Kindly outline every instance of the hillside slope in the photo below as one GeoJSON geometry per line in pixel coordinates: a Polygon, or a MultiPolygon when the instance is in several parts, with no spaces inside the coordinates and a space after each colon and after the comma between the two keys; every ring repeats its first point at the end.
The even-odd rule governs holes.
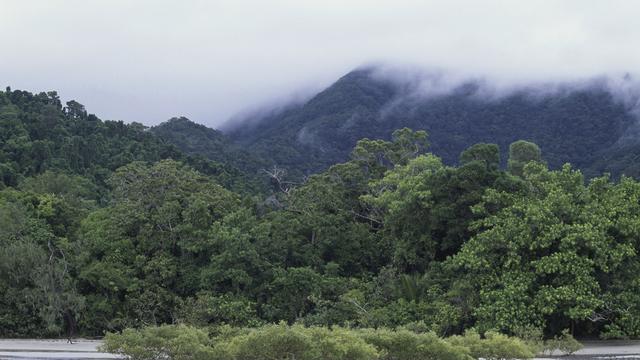
{"type": "Polygon", "coordinates": [[[237,190],[245,189],[250,181],[234,166],[208,160],[203,157],[186,155],[175,146],[149,132],[145,126],[139,123],[126,124],[121,121],[103,121],[86,111],[84,106],[74,101],[70,101],[63,106],[56,92],[33,94],[31,92],[7,89],[0,92],[0,189],[6,186],[16,186],[25,178],[41,174],[49,170],[81,175],[95,183],[103,190],[107,179],[115,169],[135,161],[151,163],[164,159],[172,159],[182,161],[213,177],[222,184],[237,190]]]}
{"type": "Polygon", "coordinates": [[[240,169],[250,174],[255,172],[264,166],[264,162],[255,154],[244,151],[241,147],[236,145],[226,136],[221,132],[193,122],[188,119],[183,117],[173,118],[156,126],[149,128],[152,133],[169,143],[174,145],[183,152],[190,155],[200,155],[222,164],[240,169]]]}
{"type": "Polygon", "coordinates": [[[639,175],[628,152],[640,150],[627,135],[637,127],[635,118],[624,104],[615,100],[607,89],[595,82],[589,86],[554,92],[546,95],[528,90],[521,90],[505,96],[488,100],[481,97],[479,85],[474,83],[463,84],[445,95],[427,97],[412,95],[407,85],[373,76],[373,69],[358,69],[346,75],[303,105],[269,118],[256,125],[244,127],[240,125],[227,133],[235,143],[258,154],[269,162],[284,167],[297,174],[308,174],[322,170],[334,163],[346,160],[350,151],[359,138],[389,138],[393,130],[404,127],[428,130],[432,151],[449,164],[456,164],[460,152],[473,144],[481,142],[496,143],[500,146],[504,161],[508,145],[515,140],[524,139],[537,143],[542,149],[545,160],[555,169],[568,161],[591,175],[604,171],[612,171],[616,174],[639,175]],[[626,138],[626,144],[621,144],[621,138],[626,138]]]}

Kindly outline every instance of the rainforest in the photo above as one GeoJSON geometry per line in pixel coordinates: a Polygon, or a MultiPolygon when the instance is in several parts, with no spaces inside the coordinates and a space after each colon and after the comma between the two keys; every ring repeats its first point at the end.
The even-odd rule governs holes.
{"type": "MultiPolygon", "coordinates": [[[[355,336],[363,352],[380,350],[366,346],[388,336],[365,329],[387,329],[445,337],[468,335],[439,346],[475,341],[472,333],[547,338],[570,334],[577,337],[637,338],[640,334],[640,187],[633,171],[595,172],[590,148],[562,151],[568,143],[552,143],[553,132],[540,131],[541,147],[529,138],[505,143],[499,133],[485,142],[469,143],[454,159],[443,143],[438,125],[403,127],[354,141],[348,153],[330,165],[300,158],[295,139],[277,142],[287,134],[273,132],[271,152],[298,164],[288,169],[258,146],[248,146],[251,136],[228,135],[178,117],[151,129],[139,123],[101,120],[74,100],[62,104],[57,92],[34,93],[7,88],[0,96],[0,337],[98,336],[168,325],[167,331],[196,332],[208,329],[223,337],[238,329],[263,329],[233,335],[260,339],[287,335],[285,329],[312,329],[309,336],[322,338],[331,327],[345,337],[355,336]],[[566,161],[582,157],[577,163],[588,173],[566,161]],[[364,329],[357,337],[346,329],[364,329]]],[[[636,163],[609,150],[616,141],[597,130],[598,118],[582,116],[580,141],[616,159],[616,169],[634,169],[636,163]]],[[[630,118],[601,92],[584,92],[554,101],[561,113],[583,103],[589,95],[602,105],[591,113],[613,113],[621,133],[630,118]]],[[[284,119],[301,119],[300,109],[288,109],[284,119]]],[[[253,136],[266,138],[265,123],[253,136]]],[[[558,116],[548,105],[539,111],[558,116]]]]}

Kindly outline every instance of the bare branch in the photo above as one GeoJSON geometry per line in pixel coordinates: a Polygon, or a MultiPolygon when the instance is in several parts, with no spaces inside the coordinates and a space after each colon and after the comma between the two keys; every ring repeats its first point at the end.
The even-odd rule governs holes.
{"type": "Polygon", "coordinates": [[[263,170],[271,179],[275,181],[280,191],[288,196],[292,188],[293,183],[283,180],[286,175],[286,170],[278,167],[279,166],[275,165],[270,170],[264,169],[263,170]]]}
{"type": "Polygon", "coordinates": [[[351,210],[351,214],[355,216],[381,225],[383,224],[382,222],[378,220],[365,215],[359,214],[358,212],[351,210]]]}

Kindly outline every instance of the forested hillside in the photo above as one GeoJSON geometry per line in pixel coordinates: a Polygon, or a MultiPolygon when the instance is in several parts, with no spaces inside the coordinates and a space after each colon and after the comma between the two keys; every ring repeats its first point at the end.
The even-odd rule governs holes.
{"type": "Polygon", "coordinates": [[[102,192],[106,180],[112,171],[134,161],[153,162],[168,158],[185,161],[224,184],[240,190],[249,186],[240,179],[247,181],[236,168],[231,165],[226,166],[199,156],[190,157],[185,155],[173,145],[149,133],[144,125],[137,123],[126,124],[121,121],[103,121],[94,115],[87,113],[83,105],[75,101],[70,101],[63,107],[56,92],[34,94],[18,90],[12,91],[8,88],[5,92],[0,92],[0,180],[0,187],[17,185],[26,177],[31,177],[50,171],[63,171],[71,174],[82,175],[99,186],[98,190],[102,192]]]}
{"type": "Polygon", "coordinates": [[[268,163],[259,157],[257,153],[243,150],[242,147],[235,144],[226,136],[221,132],[193,122],[183,117],[178,118],[173,118],[157,126],[150,128],[150,131],[168,143],[174,145],[186,154],[197,156],[202,156],[206,158],[233,168],[238,168],[250,174],[255,175],[260,170],[268,167],[268,163]]]}
{"type": "Polygon", "coordinates": [[[636,140],[628,148],[629,132],[637,133],[637,120],[626,105],[614,98],[601,81],[582,85],[556,84],[557,90],[525,88],[492,98],[483,95],[482,84],[471,81],[439,95],[423,95],[418,85],[376,75],[376,68],[365,68],[351,72],[301,106],[288,109],[279,115],[272,115],[262,121],[251,119],[249,126],[230,126],[228,133],[235,142],[250,149],[269,161],[299,175],[313,173],[327,168],[334,163],[345,161],[358,140],[364,138],[389,140],[394,129],[405,127],[428,131],[432,139],[431,150],[447,164],[457,164],[458,153],[478,142],[497,143],[504,154],[511,142],[521,139],[536,142],[545,154],[545,159],[552,168],[558,168],[568,161],[592,177],[607,170],[617,176],[623,173],[633,176],[640,175],[634,161],[627,154],[631,150],[636,158],[639,153],[636,140]]]}
{"type": "MultiPolygon", "coordinates": [[[[285,182],[274,168],[270,171],[273,188],[268,192],[252,185],[260,182],[233,168],[233,161],[217,162],[189,157],[140,125],[100,120],[72,101],[63,108],[55,93],[37,94],[8,90],[0,93],[2,188],[0,192],[0,337],[55,336],[70,332],[90,336],[135,327],[175,323],[206,327],[219,336],[240,336],[222,325],[253,327],[271,323],[378,328],[404,327],[448,336],[473,328],[482,334],[492,331],[518,335],[537,333],[550,337],[567,330],[579,336],[640,337],[640,183],[626,176],[614,181],[604,176],[587,181],[580,171],[568,165],[550,170],[546,163],[553,163],[535,143],[516,140],[503,152],[497,144],[477,143],[461,151],[454,166],[430,151],[440,140],[433,134],[401,127],[387,139],[364,139],[356,142],[346,159],[296,184],[285,182]]],[[[227,150],[223,139],[214,147],[183,136],[184,147],[227,150]]],[[[182,120],[173,120],[170,125],[192,126],[182,120]]]]}

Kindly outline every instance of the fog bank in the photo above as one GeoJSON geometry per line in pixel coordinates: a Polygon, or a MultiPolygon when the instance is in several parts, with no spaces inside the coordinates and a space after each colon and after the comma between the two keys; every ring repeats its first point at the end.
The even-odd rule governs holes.
{"type": "Polygon", "coordinates": [[[4,45],[0,62],[0,85],[34,91],[58,90],[64,100],[75,99],[102,118],[141,122],[152,125],[181,114],[214,128],[236,114],[259,104],[279,102],[301,89],[318,91],[352,69],[372,62],[403,64],[432,69],[445,69],[464,78],[482,78],[499,90],[525,83],[556,83],[612,75],[640,73],[640,28],[637,24],[640,3],[629,1],[550,0],[528,1],[377,1],[248,1],[191,1],[171,2],[146,0],[46,1],[0,0],[0,42],[4,45]]]}

